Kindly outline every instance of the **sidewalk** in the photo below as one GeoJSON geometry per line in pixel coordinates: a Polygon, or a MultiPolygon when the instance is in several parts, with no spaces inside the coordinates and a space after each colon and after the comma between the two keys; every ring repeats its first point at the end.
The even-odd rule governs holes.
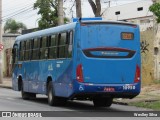
{"type": "Polygon", "coordinates": [[[0,87],[12,89],[12,79],[10,78],[3,78],[3,82],[4,83],[0,84],[0,87]]]}

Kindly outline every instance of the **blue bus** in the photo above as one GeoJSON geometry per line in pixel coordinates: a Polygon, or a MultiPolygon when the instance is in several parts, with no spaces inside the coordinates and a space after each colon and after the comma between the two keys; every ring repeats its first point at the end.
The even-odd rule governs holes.
{"type": "Polygon", "coordinates": [[[137,25],[125,22],[93,20],[93,21],[88,20],[86,21],[80,21],[67,24],[19,36],[14,43],[12,54],[13,59],[12,63],[13,67],[12,81],[13,89],[17,91],[21,91],[22,98],[25,99],[35,98],[37,94],[43,94],[48,96],[48,101],[49,105],[64,105],[69,100],[92,100],[95,107],[110,107],[113,101],[113,98],[133,98],[140,93],[141,83],[141,70],[140,47],[140,37],[139,26],[137,25]]]}

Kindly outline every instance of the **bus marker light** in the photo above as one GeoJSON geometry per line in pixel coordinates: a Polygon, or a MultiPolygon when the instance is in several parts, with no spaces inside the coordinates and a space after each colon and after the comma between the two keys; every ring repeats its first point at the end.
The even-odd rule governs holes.
{"type": "Polygon", "coordinates": [[[83,76],[82,65],[83,64],[79,64],[77,67],[76,72],[76,77],[78,82],[84,82],[83,76]]]}
{"type": "Polygon", "coordinates": [[[141,82],[140,81],[140,68],[137,64],[136,69],[135,77],[134,82],[135,83],[141,82]]]}

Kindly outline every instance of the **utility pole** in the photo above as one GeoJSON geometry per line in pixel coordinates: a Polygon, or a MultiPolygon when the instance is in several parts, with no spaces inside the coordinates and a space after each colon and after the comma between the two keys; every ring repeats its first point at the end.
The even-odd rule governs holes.
{"type": "MultiPolygon", "coordinates": [[[[2,0],[0,0],[0,43],[2,43],[2,0]]],[[[2,78],[3,80],[2,75],[2,70],[3,72],[2,67],[2,51],[0,51],[0,83],[4,82],[3,81],[2,78]]]]}
{"type": "Polygon", "coordinates": [[[63,0],[58,0],[58,25],[63,25],[64,24],[63,11],[63,0]]]}

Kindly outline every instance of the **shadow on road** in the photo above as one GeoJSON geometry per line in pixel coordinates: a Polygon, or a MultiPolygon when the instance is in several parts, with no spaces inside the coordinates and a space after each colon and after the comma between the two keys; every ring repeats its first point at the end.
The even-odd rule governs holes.
{"type": "MultiPolygon", "coordinates": [[[[93,101],[79,101],[73,100],[75,101],[67,101],[67,104],[64,106],[53,106],[56,107],[63,108],[75,111],[75,110],[78,111],[87,111],[85,110],[90,111],[119,111],[118,109],[112,108],[112,105],[110,108],[104,107],[98,108],[94,107],[93,103],[91,102],[93,101]]],[[[47,98],[42,97],[44,98],[39,97],[41,98],[37,97],[39,98],[27,100],[30,101],[37,103],[48,105],[48,103],[47,98]]],[[[50,107],[52,107],[51,105],[50,107]]]]}

